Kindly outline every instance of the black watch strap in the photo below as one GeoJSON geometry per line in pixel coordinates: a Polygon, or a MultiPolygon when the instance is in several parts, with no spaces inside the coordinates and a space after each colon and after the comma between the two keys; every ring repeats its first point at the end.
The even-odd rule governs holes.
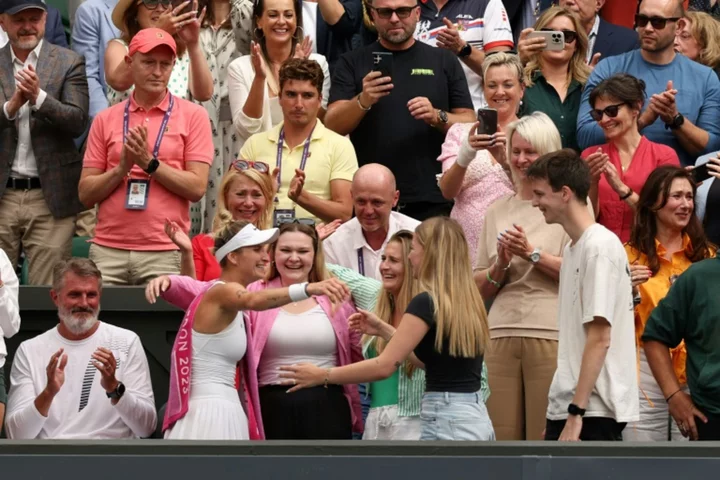
{"type": "Polygon", "coordinates": [[[683,115],[679,113],[672,119],[672,121],[671,122],[665,125],[666,129],[674,130],[680,128],[684,123],[685,119],[683,115]]]}
{"type": "Polygon", "coordinates": [[[122,382],[118,382],[118,384],[115,390],[111,392],[106,392],[106,396],[111,399],[119,399],[124,395],[125,391],[125,387],[123,383],[122,382]]]}
{"type": "Polygon", "coordinates": [[[152,158],[149,163],[147,169],[143,170],[150,175],[154,173],[158,168],[160,163],[158,159],[156,158],[152,158]]]}
{"type": "Polygon", "coordinates": [[[460,51],[457,55],[458,57],[463,58],[470,56],[472,52],[472,46],[468,43],[465,44],[465,45],[460,51]]]}
{"type": "Polygon", "coordinates": [[[576,404],[570,403],[567,410],[569,415],[576,415],[581,417],[585,415],[586,411],[586,409],[579,408],[576,404]]]}

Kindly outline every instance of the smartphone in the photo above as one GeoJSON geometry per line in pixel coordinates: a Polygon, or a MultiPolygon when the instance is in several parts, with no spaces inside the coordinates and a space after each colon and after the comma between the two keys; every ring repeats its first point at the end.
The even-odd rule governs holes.
{"type": "Polygon", "coordinates": [[[696,167],[692,170],[692,174],[695,182],[698,183],[707,180],[711,177],[710,173],[708,169],[708,163],[696,167]]]}
{"type": "Polygon", "coordinates": [[[529,34],[527,38],[541,38],[545,39],[546,46],[544,50],[553,51],[562,51],[565,47],[564,33],[561,31],[534,31],[529,34]]]}
{"type": "Polygon", "coordinates": [[[482,108],[477,110],[477,118],[479,122],[479,125],[477,129],[477,134],[491,135],[497,132],[498,122],[498,115],[497,110],[490,108],[482,108]]]}
{"type": "Polygon", "coordinates": [[[373,70],[381,72],[383,77],[392,77],[393,55],[391,52],[372,52],[373,60],[373,70]]]}

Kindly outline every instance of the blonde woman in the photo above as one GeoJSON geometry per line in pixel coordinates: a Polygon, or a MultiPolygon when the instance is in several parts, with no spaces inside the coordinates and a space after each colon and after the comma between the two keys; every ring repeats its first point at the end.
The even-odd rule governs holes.
{"type": "Polygon", "coordinates": [[[488,409],[499,440],[540,440],[545,423],[549,389],[556,368],[558,331],[557,320],[559,274],[563,249],[570,240],[560,225],[548,225],[540,211],[532,206],[532,187],[524,173],[540,156],[561,149],[560,134],[550,118],[542,112],[536,112],[513,123],[507,129],[509,162],[516,193],[496,201],[487,211],[483,230],[478,246],[475,280],[484,300],[492,303],[488,319],[492,346],[486,357],[490,388],[493,393],[488,402],[488,409]]]}
{"type": "Polygon", "coordinates": [[[702,12],[688,11],[683,18],[679,20],[674,45],[675,51],[682,54],[692,60],[711,68],[720,76],[720,23],[709,14],[702,12]]]}
{"type": "MultiPolygon", "coordinates": [[[[412,362],[422,362],[426,372],[426,386],[421,408],[422,440],[495,440],[495,434],[481,394],[482,363],[488,340],[487,318],[482,299],[473,283],[468,246],[462,229],[456,221],[446,217],[433,217],[418,225],[413,239],[409,259],[420,286],[420,293],[410,301],[397,329],[377,358],[342,367],[322,368],[310,364],[288,365],[281,368],[290,392],[315,386],[379,381],[391,377],[409,356],[412,362]]],[[[369,322],[367,313],[362,313],[352,319],[360,325],[369,322]]]]}
{"type": "MultiPolygon", "coordinates": [[[[253,224],[260,229],[266,229],[272,227],[272,218],[274,189],[269,166],[262,162],[253,162],[241,159],[235,161],[223,177],[218,191],[217,206],[212,226],[213,232],[217,232],[234,221],[244,220],[253,224]]],[[[196,235],[191,241],[175,222],[166,222],[166,233],[181,250],[181,274],[203,281],[215,280],[220,276],[221,268],[213,254],[214,240],[213,235],[203,234],[196,235]]]]}
{"type": "Polygon", "coordinates": [[[504,169],[507,165],[506,156],[506,142],[505,130],[509,124],[517,120],[519,107],[524,92],[523,77],[523,68],[517,56],[503,52],[497,52],[487,57],[482,65],[483,73],[482,81],[483,93],[489,107],[497,110],[498,120],[497,131],[489,135],[477,134],[478,123],[472,124],[455,124],[449,129],[438,160],[442,163],[442,173],[439,180],[440,191],[447,200],[454,200],[454,205],[450,216],[458,221],[463,228],[473,255],[483,226],[486,209],[496,200],[513,193],[513,187],[504,169]]]}
{"type": "MultiPolygon", "coordinates": [[[[586,54],[588,47],[588,37],[579,20],[570,9],[558,7],[551,7],[540,16],[535,25],[535,30],[546,31],[563,31],[565,39],[565,48],[560,51],[544,50],[531,56],[524,69],[526,87],[521,110],[521,116],[538,111],[546,113],[558,128],[561,138],[563,148],[579,149],[576,137],[576,123],[581,100],[582,89],[592,71],[586,62],[586,54]]],[[[530,32],[524,30],[525,37],[530,32]]]]}

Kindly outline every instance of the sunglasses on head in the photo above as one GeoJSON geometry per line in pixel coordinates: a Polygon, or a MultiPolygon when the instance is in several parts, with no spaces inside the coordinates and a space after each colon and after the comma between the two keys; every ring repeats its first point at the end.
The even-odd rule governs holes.
{"type": "Polygon", "coordinates": [[[655,16],[651,17],[641,14],[636,14],[635,17],[635,26],[642,28],[646,27],[649,22],[652,25],[653,29],[660,30],[665,29],[667,22],[674,22],[678,21],[681,17],[672,17],[668,18],[655,16]]]}
{"type": "Polygon", "coordinates": [[[262,162],[257,162],[240,159],[232,163],[231,166],[233,168],[240,171],[245,171],[251,169],[251,168],[261,173],[266,174],[269,172],[269,164],[262,162]]]}
{"type": "Polygon", "coordinates": [[[601,121],[604,114],[609,118],[614,118],[618,116],[619,110],[621,106],[625,105],[625,102],[617,104],[608,106],[602,110],[598,109],[592,109],[590,112],[591,117],[597,122],[601,121]]]}
{"type": "Polygon", "coordinates": [[[289,224],[299,224],[309,226],[314,228],[316,224],[314,220],[310,218],[297,218],[293,219],[287,218],[281,218],[277,220],[276,228],[282,225],[289,224]]]}
{"type": "Polygon", "coordinates": [[[378,8],[371,6],[368,7],[373,10],[374,10],[381,19],[390,19],[394,13],[401,19],[405,19],[409,17],[412,12],[416,7],[400,7],[395,9],[389,8],[378,8]]]}
{"type": "MultiPolygon", "coordinates": [[[[577,32],[570,30],[565,29],[561,30],[558,31],[561,31],[564,35],[564,39],[565,43],[574,43],[577,38],[577,32]]],[[[541,28],[540,31],[556,31],[556,30],[549,28],[541,28]]]]}
{"type": "Polygon", "coordinates": [[[171,8],[174,4],[172,0],[142,0],[141,2],[147,9],[151,10],[155,10],[159,5],[163,5],[166,9],[171,8]]]}

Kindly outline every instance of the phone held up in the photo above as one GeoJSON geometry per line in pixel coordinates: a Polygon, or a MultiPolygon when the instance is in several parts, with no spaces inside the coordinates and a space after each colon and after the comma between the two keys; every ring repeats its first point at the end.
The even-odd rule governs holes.
{"type": "Polygon", "coordinates": [[[529,34],[527,38],[529,39],[536,38],[544,38],[546,45],[545,50],[550,51],[561,51],[565,49],[565,44],[564,33],[561,31],[534,31],[529,34]]]}
{"type": "Polygon", "coordinates": [[[497,110],[489,108],[482,108],[477,110],[477,117],[479,125],[477,129],[476,134],[480,134],[491,135],[497,132],[498,124],[498,115],[497,110]]]}
{"type": "Polygon", "coordinates": [[[381,72],[381,77],[392,77],[393,55],[391,52],[372,52],[373,60],[373,70],[381,72]]]}
{"type": "Polygon", "coordinates": [[[698,183],[702,182],[711,178],[710,172],[709,172],[707,163],[696,167],[691,171],[695,182],[698,183]]]}

